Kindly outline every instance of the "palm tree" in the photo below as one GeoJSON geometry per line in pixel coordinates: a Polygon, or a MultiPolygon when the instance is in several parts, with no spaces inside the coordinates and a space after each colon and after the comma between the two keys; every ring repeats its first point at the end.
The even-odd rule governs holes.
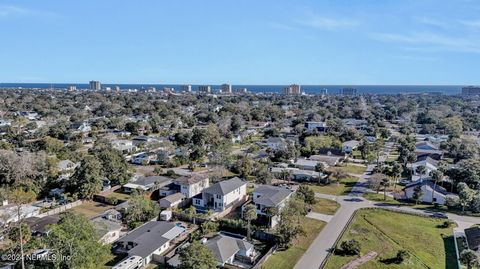
{"type": "Polygon", "coordinates": [[[394,162],[394,163],[391,170],[392,175],[394,179],[395,189],[396,187],[397,182],[398,184],[398,180],[401,176],[403,171],[403,168],[401,164],[397,162],[394,162]]]}
{"type": "Polygon", "coordinates": [[[291,171],[286,169],[283,169],[280,174],[280,178],[285,181],[289,181],[290,184],[291,176],[291,171]]]}
{"type": "Polygon", "coordinates": [[[442,172],[438,170],[434,170],[430,172],[430,176],[432,179],[434,183],[434,185],[432,193],[432,205],[434,202],[434,196],[437,183],[443,180],[444,175],[443,172],[442,172]]]}
{"type": "Polygon", "coordinates": [[[386,193],[387,189],[390,184],[390,181],[387,176],[385,176],[382,178],[381,185],[383,186],[384,194],[384,200],[386,200],[386,193]]]}
{"type": "Polygon", "coordinates": [[[187,216],[191,219],[194,225],[195,225],[195,219],[197,212],[196,213],[196,208],[194,206],[190,206],[186,211],[187,216]]]}
{"type": "Polygon", "coordinates": [[[422,177],[426,172],[427,171],[426,166],[422,165],[420,166],[419,166],[415,169],[416,171],[420,176],[419,180],[422,181],[422,177]]]}
{"type": "Polygon", "coordinates": [[[254,204],[249,204],[245,207],[243,217],[246,221],[247,220],[248,225],[247,228],[247,239],[250,240],[251,236],[251,221],[256,219],[257,217],[257,215],[256,208],[254,204]]]}

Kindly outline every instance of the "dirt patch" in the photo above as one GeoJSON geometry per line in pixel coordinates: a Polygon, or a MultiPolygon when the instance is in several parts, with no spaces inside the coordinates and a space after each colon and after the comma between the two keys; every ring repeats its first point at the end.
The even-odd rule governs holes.
{"type": "Polygon", "coordinates": [[[377,257],[378,254],[376,252],[372,251],[370,252],[369,252],[363,256],[360,257],[350,262],[343,266],[342,267],[341,269],[355,269],[362,265],[363,264],[377,257]]]}

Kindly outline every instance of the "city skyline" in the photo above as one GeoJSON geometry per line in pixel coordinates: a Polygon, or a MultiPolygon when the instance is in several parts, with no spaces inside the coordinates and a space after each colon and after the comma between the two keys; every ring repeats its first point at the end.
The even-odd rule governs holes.
{"type": "Polygon", "coordinates": [[[84,83],[93,79],[118,84],[140,83],[149,84],[217,84],[228,83],[243,85],[287,85],[294,83],[309,85],[474,85],[480,83],[475,63],[480,59],[480,29],[479,4],[474,1],[459,0],[453,1],[385,1],[380,4],[374,1],[351,2],[347,1],[254,1],[244,1],[240,3],[181,1],[177,2],[147,1],[141,5],[108,1],[93,1],[71,2],[52,1],[39,3],[31,0],[5,1],[0,4],[0,34],[9,38],[0,45],[3,65],[0,69],[0,82],[37,83],[84,83]]]}

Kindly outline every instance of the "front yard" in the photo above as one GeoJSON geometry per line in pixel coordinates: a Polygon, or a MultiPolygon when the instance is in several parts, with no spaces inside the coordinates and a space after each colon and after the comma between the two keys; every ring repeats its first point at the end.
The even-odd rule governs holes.
{"type": "Polygon", "coordinates": [[[355,185],[359,178],[355,177],[348,177],[332,183],[331,184],[325,185],[311,183],[305,184],[307,185],[316,193],[328,194],[333,195],[343,195],[348,194],[355,185]]]}
{"type": "Polygon", "coordinates": [[[334,215],[340,206],[337,202],[329,199],[317,198],[315,198],[316,202],[312,207],[312,212],[314,212],[329,215],[334,215]]]}
{"type": "Polygon", "coordinates": [[[90,219],[91,218],[100,214],[109,209],[113,208],[113,206],[91,201],[87,201],[89,202],[84,202],[83,204],[78,206],[71,209],[70,210],[75,213],[84,215],[85,216],[90,219]]]}
{"type": "Polygon", "coordinates": [[[331,170],[337,171],[339,172],[355,174],[359,174],[359,175],[364,173],[366,169],[366,166],[357,164],[345,163],[347,164],[342,164],[338,166],[332,167],[331,170]]]}
{"type": "MultiPolygon", "coordinates": [[[[407,268],[411,269],[420,268],[456,268],[456,262],[453,232],[453,228],[438,228],[445,220],[439,219],[423,217],[376,209],[368,209],[359,211],[343,236],[339,242],[351,239],[357,240],[361,246],[361,256],[371,251],[378,253],[378,256],[364,264],[361,268],[377,269],[390,268],[407,268]],[[405,250],[410,254],[410,258],[401,264],[396,264],[393,260],[399,250],[405,250]]],[[[331,255],[325,268],[334,269],[340,268],[347,263],[357,258],[357,256],[353,256],[331,255]]]]}
{"type": "Polygon", "coordinates": [[[327,223],[320,221],[304,217],[303,225],[306,235],[293,242],[292,246],[288,249],[275,252],[272,256],[270,256],[267,260],[261,267],[263,269],[290,269],[294,267],[297,262],[306,251],[310,245],[320,232],[327,223]]]}

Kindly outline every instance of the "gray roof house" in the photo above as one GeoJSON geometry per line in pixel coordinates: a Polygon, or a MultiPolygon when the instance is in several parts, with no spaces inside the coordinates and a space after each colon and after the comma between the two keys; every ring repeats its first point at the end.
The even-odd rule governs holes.
{"type": "Polygon", "coordinates": [[[128,268],[121,266],[132,258],[139,261],[140,268],[150,263],[156,255],[160,255],[170,247],[170,242],[183,233],[185,229],[176,225],[173,223],[161,221],[151,221],[135,229],[128,234],[114,242],[113,247],[114,252],[119,253],[127,253],[127,258],[121,261],[112,268],[128,268]]]}
{"type": "Polygon", "coordinates": [[[271,216],[266,209],[271,208],[276,208],[277,210],[281,210],[289,199],[292,197],[293,191],[285,187],[272,186],[268,185],[261,185],[254,190],[252,195],[253,199],[253,203],[255,204],[257,213],[259,220],[266,220],[271,227],[275,227],[278,223],[278,214],[275,216],[271,216]]]}
{"type": "Polygon", "coordinates": [[[100,241],[104,243],[109,244],[113,242],[119,238],[122,234],[121,230],[122,230],[123,227],[120,222],[110,220],[106,218],[104,218],[100,216],[93,219],[91,221],[95,230],[95,231],[100,238],[100,241]]]}
{"type": "Polygon", "coordinates": [[[202,210],[208,210],[210,209],[219,212],[221,212],[228,208],[237,204],[240,202],[246,201],[247,197],[246,189],[247,183],[239,178],[236,177],[231,179],[222,181],[212,185],[204,190],[200,193],[193,197],[193,204],[197,209],[202,210]]]}
{"type": "Polygon", "coordinates": [[[253,244],[252,244],[245,240],[229,236],[223,234],[219,234],[214,237],[208,240],[205,245],[208,249],[212,251],[217,261],[218,266],[223,266],[226,264],[235,264],[238,258],[243,258],[242,261],[246,260],[253,260],[256,255],[253,244]]]}
{"type": "Polygon", "coordinates": [[[125,192],[130,192],[135,189],[139,190],[148,191],[153,191],[165,186],[171,183],[172,179],[167,177],[161,176],[151,176],[145,177],[141,176],[143,177],[136,177],[130,182],[122,186],[125,192]]]}
{"type": "Polygon", "coordinates": [[[480,248],[480,227],[476,226],[474,227],[468,228],[464,230],[468,245],[468,246],[471,250],[478,251],[480,248]]]}

